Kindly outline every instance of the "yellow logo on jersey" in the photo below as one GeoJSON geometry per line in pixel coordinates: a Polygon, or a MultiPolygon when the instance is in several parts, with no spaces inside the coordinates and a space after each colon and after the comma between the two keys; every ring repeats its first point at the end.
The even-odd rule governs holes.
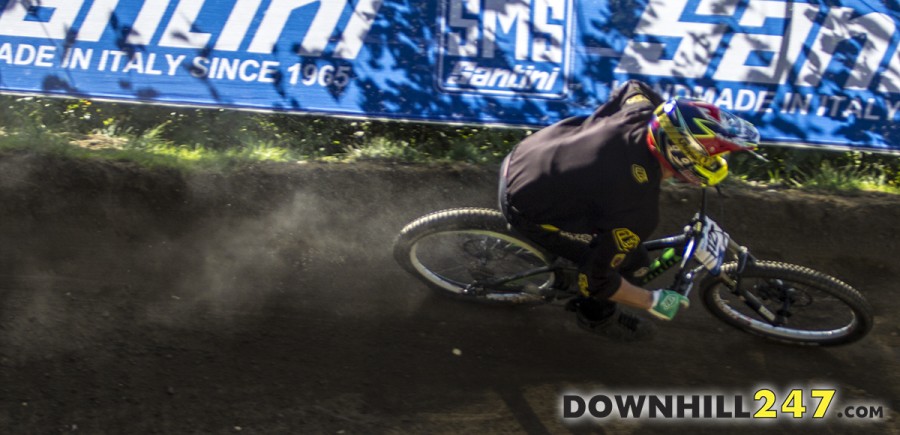
{"type": "Polygon", "coordinates": [[[626,254],[622,253],[617,253],[613,258],[610,264],[611,268],[617,269],[624,261],[626,257],[626,254]]]}
{"type": "Polygon", "coordinates": [[[634,104],[636,103],[645,102],[649,102],[648,98],[642,94],[637,94],[625,100],[624,105],[634,104]]]}
{"type": "Polygon", "coordinates": [[[627,228],[615,228],[612,232],[615,241],[620,252],[629,252],[637,248],[641,241],[638,235],[637,235],[627,228]]]}
{"type": "Polygon", "coordinates": [[[639,165],[635,164],[632,167],[632,174],[636,181],[641,184],[646,183],[650,180],[649,179],[645,168],[639,165]]]}
{"type": "Polygon", "coordinates": [[[589,297],[590,295],[588,278],[586,274],[581,273],[578,277],[578,284],[579,290],[584,297],[589,297]]]}

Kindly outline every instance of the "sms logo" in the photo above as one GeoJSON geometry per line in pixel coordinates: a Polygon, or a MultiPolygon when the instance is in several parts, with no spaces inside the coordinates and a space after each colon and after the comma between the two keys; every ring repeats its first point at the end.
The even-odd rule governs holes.
{"type": "Polygon", "coordinates": [[[564,98],[567,92],[571,60],[572,20],[573,11],[572,0],[446,0],[443,4],[437,85],[444,92],[526,96],[548,98],[564,98]]]}

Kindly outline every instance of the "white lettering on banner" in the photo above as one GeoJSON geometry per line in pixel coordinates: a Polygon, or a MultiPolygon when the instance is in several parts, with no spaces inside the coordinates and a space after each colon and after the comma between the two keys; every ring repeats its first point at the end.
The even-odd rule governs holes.
{"type": "Polygon", "coordinates": [[[170,0],[145,0],[133,24],[126,40],[127,43],[135,45],[149,45],[155,35],[168,6],[170,0]]]}
{"type": "Polygon", "coordinates": [[[781,112],[788,114],[794,114],[798,113],[805,116],[810,113],[812,101],[812,95],[810,94],[804,95],[788,93],[784,100],[781,112]]]}
{"type": "Polygon", "coordinates": [[[179,68],[186,57],[185,55],[174,56],[170,54],[166,54],[165,56],[168,68],[167,73],[168,76],[174,76],[179,68]]]}
{"type": "Polygon", "coordinates": [[[18,44],[4,43],[0,45],[0,64],[4,63],[8,65],[23,66],[32,66],[46,68],[51,68],[55,66],[53,61],[56,54],[56,47],[52,46],[36,46],[28,44],[18,44]]]}
{"type": "Polygon", "coordinates": [[[824,71],[832,59],[839,43],[852,38],[864,35],[864,41],[856,62],[850,72],[850,76],[844,85],[845,89],[867,89],[880,65],[886,56],[896,25],[890,17],[879,13],[871,13],[851,19],[856,12],[850,8],[831,8],[806,61],[802,66],[796,85],[818,86],[824,71]]]}
{"type": "Polygon", "coordinates": [[[894,120],[896,115],[900,109],[900,101],[895,101],[897,102],[888,102],[888,120],[894,120]]]}
{"type": "Polygon", "coordinates": [[[119,0],[94,0],[87,16],[80,26],[77,37],[78,41],[95,42],[100,40],[108,24],[112,18],[114,12],[118,4],[119,0]]]}
{"type": "Polygon", "coordinates": [[[66,51],[66,52],[60,66],[66,69],[72,69],[89,70],[95,49],[85,49],[78,47],[74,47],[71,49],[66,51]]]}
{"type": "Polygon", "coordinates": [[[198,57],[193,60],[192,65],[194,68],[190,75],[199,78],[203,77],[210,78],[227,78],[231,80],[237,79],[247,82],[274,83],[276,74],[280,64],[274,61],[259,61],[251,59],[242,60],[236,59],[212,58],[198,57]]]}
{"type": "Polygon", "coordinates": [[[485,7],[483,11],[483,25],[481,41],[481,58],[494,58],[495,54],[498,30],[506,33],[515,32],[514,59],[527,61],[530,49],[530,33],[529,25],[531,8],[530,1],[508,3],[501,0],[485,0],[485,7]]]}
{"type": "Polygon", "coordinates": [[[324,87],[334,87],[341,89],[347,86],[350,82],[350,78],[352,71],[351,67],[346,65],[337,67],[330,65],[325,65],[320,67],[314,64],[310,64],[302,65],[297,63],[288,68],[290,75],[289,82],[292,86],[301,83],[306,86],[311,86],[316,85],[324,87]]]}
{"type": "Polygon", "coordinates": [[[56,39],[65,39],[69,29],[79,13],[84,0],[42,0],[39,6],[43,8],[53,8],[53,13],[47,22],[29,20],[31,2],[8,0],[5,8],[0,15],[0,35],[56,39]]]}
{"type": "Polygon", "coordinates": [[[192,26],[196,21],[204,4],[204,0],[180,0],[168,25],[163,33],[159,42],[159,46],[185,48],[193,48],[200,49],[206,47],[211,37],[211,34],[192,31],[192,26]]]}
{"type": "Polygon", "coordinates": [[[382,0],[357,0],[355,8],[350,20],[342,32],[334,51],[334,57],[342,59],[355,59],[363,46],[364,38],[368,33],[382,4],[382,0]]]}
{"type": "MultiPolygon", "coordinates": [[[[61,40],[66,38],[82,8],[84,0],[42,0],[33,4],[29,2],[9,0],[0,15],[0,35],[53,39],[61,40]],[[32,13],[32,6],[52,10],[52,13],[47,21],[29,20],[32,13]]],[[[98,41],[110,20],[113,11],[118,4],[118,0],[94,0],[78,34],[78,40],[94,42],[98,41]]]]}
{"type": "Polygon", "coordinates": [[[794,4],[790,8],[786,7],[786,3],[778,1],[754,1],[749,4],[740,21],[740,26],[751,27],[762,27],[767,19],[790,19],[794,27],[783,35],[766,35],[747,33],[734,33],[721,60],[722,67],[718,68],[712,77],[717,80],[730,81],[751,81],[756,83],[775,84],[784,82],[796,59],[800,56],[804,43],[813,26],[812,18],[818,13],[818,5],[794,4]],[[772,53],[774,57],[766,66],[746,65],[745,61],[762,52],[772,53]],[[783,48],[775,51],[771,48],[783,48]]]}
{"type": "MultiPolygon", "coordinates": [[[[350,5],[347,0],[272,0],[262,15],[260,25],[250,40],[248,52],[272,54],[295,10],[308,6],[317,6],[307,31],[297,49],[297,55],[320,57],[334,38],[335,31],[339,32],[333,56],[342,59],[356,59],[383,0],[357,0],[350,5]],[[353,8],[349,21],[341,30],[337,28],[347,6],[353,8]]],[[[158,37],[157,45],[161,47],[203,49],[217,36],[214,49],[222,51],[238,51],[247,38],[251,26],[258,14],[263,0],[236,0],[219,35],[195,31],[195,24],[201,16],[206,0],[179,0],[167,23],[163,22],[172,0],[144,0],[133,23],[117,23],[131,28],[124,42],[138,46],[148,46],[158,37]]],[[[43,0],[34,6],[30,2],[10,0],[0,14],[0,35],[62,40],[68,39],[71,28],[76,28],[75,41],[98,42],[109,25],[119,4],[119,0],[95,0],[85,5],[84,0],[43,0]],[[43,21],[33,19],[35,6],[49,15],[43,21]],[[85,7],[87,12],[82,22],[75,22],[85,7]]]]}
{"type": "MultiPolygon", "coordinates": [[[[658,76],[694,78],[703,78],[712,59],[713,55],[728,28],[724,23],[720,24],[685,22],[679,20],[688,4],[688,0],[651,0],[635,30],[635,34],[657,36],[683,38],[671,59],[663,59],[665,45],[661,43],[630,41],[616,69],[616,73],[644,74],[658,76]]],[[[725,15],[729,17],[734,14],[737,4],[737,0],[717,1],[718,7],[714,9],[711,5],[715,0],[701,0],[699,9],[706,11],[719,11],[711,15],[725,15]]]]}
{"type": "Polygon", "coordinates": [[[262,0],[237,0],[235,6],[226,22],[220,35],[216,42],[215,49],[223,51],[238,51],[251,25],[262,0]]]}
{"type": "Polygon", "coordinates": [[[564,45],[566,32],[565,15],[567,11],[567,3],[562,0],[534,0],[533,10],[535,15],[532,21],[532,0],[521,0],[513,3],[503,0],[451,0],[447,20],[448,27],[445,50],[450,56],[492,58],[496,57],[498,31],[515,34],[514,59],[562,63],[564,56],[564,45]],[[482,19],[467,17],[475,14],[482,19]]]}
{"type": "Polygon", "coordinates": [[[238,81],[271,84],[279,83],[283,70],[287,72],[284,82],[292,86],[317,86],[340,90],[350,85],[353,75],[353,68],[349,65],[318,65],[314,63],[295,63],[283,69],[280,61],[198,56],[190,58],[186,55],[162,54],[151,52],[129,52],[118,50],[99,50],[74,47],[66,51],[62,58],[57,57],[59,47],[48,45],[16,44],[4,41],[0,46],[0,68],[4,65],[23,67],[51,68],[56,67],[72,70],[90,70],[127,75],[172,76],[183,74],[208,80],[238,81]]]}
{"type": "Polygon", "coordinates": [[[443,91],[530,95],[558,98],[566,93],[570,59],[572,0],[521,0],[514,2],[502,0],[445,0],[440,53],[440,86],[443,91]]]}
{"type": "Polygon", "coordinates": [[[464,86],[470,85],[478,87],[496,87],[510,89],[526,89],[531,88],[543,91],[551,90],[557,82],[560,72],[559,68],[555,68],[550,72],[538,71],[531,67],[524,68],[518,64],[511,70],[500,68],[483,67],[474,62],[456,61],[453,70],[446,80],[446,84],[464,86]]]}
{"type": "MultiPolygon", "coordinates": [[[[292,12],[295,10],[320,1],[316,0],[273,0],[249,48],[249,52],[262,53],[271,53],[292,12]]],[[[299,55],[317,56],[321,54],[328,42],[348,0],[329,0],[329,7],[320,7],[312,23],[298,50],[299,55]]]]}
{"type": "MultiPolygon", "coordinates": [[[[619,73],[699,79],[711,76],[714,80],[770,84],[788,84],[789,72],[806,53],[793,84],[815,87],[819,85],[840,44],[851,39],[862,40],[861,47],[843,87],[852,90],[867,90],[875,78],[881,64],[888,57],[896,24],[890,16],[876,12],[862,14],[847,7],[834,7],[820,10],[821,5],[787,1],[761,0],[750,1],[740,15],[739,28],[733,28],[728,23],[733,22],[739,13],[737,0],[700,0],[693,12],[687,8],[696,3],[686,0],[651,0],[635,30],[636,39],[628,43],[615,71],[619,73]],[[775,34],[764,29],[767,19],[784,20],[784,30],[775,34]],[[820,27],[814,27],[823,10],[827,12],[820,27]],[[803,47],[814,32],[818,32],[811,46],[803,47]],[[659,37],[678,38],[678,41],[653,41],[659,37]],[[723,48],[722,39],[727,34],[731,35],[729,42],[723,48]],[[717,68],[713,58],[721,51],[717,68]]],[[[896,55],[879,83],[879,90],[900,93],[900,53],[896,55]]]]}
{"type": "MultiPolygon", "coordinates": [[[[678,96],[701,99],[726,110],[760,114],[777,112],[788,115],[828,117],[835,120],[877,121],[900,122],[900,101],[878,96],[830,95],[811,93],[802,94],[790,92],[781,93],[765,90],[753,90],[745,88],[690,86],[674,83],[653,85],[654,89],[665,99],[678,96]]],[[[612,88],[622,86],[621,82],[613,81],[612,88]]]]}
{"type": "Polygon", "coordinates": [[[481,3],[480,1],[451,1],[449,7],[449,17],[447,17],[448,24],[451,28],[460,29],[464,29],[462,31],[448,32],[446,38],[446,45],[445,49],[451,56],[474,57],[478,56],[478,46],[480,31],[480,24],[478,19],[470,18],[465,18],[464,15],[479,15],[481,3]]]}
{"type": "Polygon", "coordinates": [[[157,69],[156,68],[156,53],[148,53],[145,60],[144,54],[139,52],[133,54],[125,65],[122,70],[123,73],[129,73],[133,72],[141,74],[154,75],[162,75],[162,71],[157,69]]]}

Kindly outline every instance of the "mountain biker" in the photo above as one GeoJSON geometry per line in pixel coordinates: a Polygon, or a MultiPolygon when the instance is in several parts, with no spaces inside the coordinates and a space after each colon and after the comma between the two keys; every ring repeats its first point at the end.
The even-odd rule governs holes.
{"type": "Polygon", "coordinates": [[[723,155],[729,152],[756,148],[760,136],[752,124],[704,101],[678,98],[665,101],[645,83],[632,79],[613,91],[608,100],[589,116],[568,118],[534,133],[516,145],[504,161],[499,182],[501,208],[511,227],[547,250],[575,262],[579,267],[579,289],[583,296],[571,300],[566,309],[576,312],[577,322],[582,328],[622,342],[650,338],[656,328],[653,324],[620,309],[617,303],[644,310],[661,319],[672,320],[680,306],[688,307],[689,300],[679,293],[664,289],[649,291],[634,284],[647,270],[649,256],[641,241],[651,235],[658,223],[660,182],[671,177],[694,185],[711,186],[720,182],[729,172],[723,155]]]}

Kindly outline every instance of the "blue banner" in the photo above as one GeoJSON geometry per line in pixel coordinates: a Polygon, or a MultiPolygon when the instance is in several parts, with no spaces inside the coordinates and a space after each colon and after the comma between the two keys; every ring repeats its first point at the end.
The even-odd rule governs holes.
{"type": "Polygon", "coordinates": [[[569,116],[590,113],[619,82],[632,78],[647,81],[665,95],[697,96],[754,121],[766,142],[900,152],[900,130],[893,125],[900,116],[900,55],[897,27],[900,22],[900,7],[894,2],[837,0],[801,2],[765,0],[216,0],[0,0],[0,92],[68,95],[99,99],[448,122],[544,126],[569,116]]]}

